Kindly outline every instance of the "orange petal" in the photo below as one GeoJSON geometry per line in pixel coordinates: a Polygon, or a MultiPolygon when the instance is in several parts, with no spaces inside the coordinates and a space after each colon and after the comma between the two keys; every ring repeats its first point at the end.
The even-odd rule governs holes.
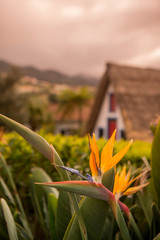
{"type": "Polygon", "coordinates": [[[136,179],[140,178],[142,174],[139,174],[138,176],[132,179],[128,182],[127,186],[128,188],[130,184],[131,185],[136,179]]]}
{"type": "Polygon", "coordinates": [[[97,167],[99,168],[99,153],[97,145],[96,140],[95,134],[93,134],[93,141],[92,148],[93,146],[93,151],[95,155],[97,167]]]}
{"type": "Polygon", "coordinates": [[[88,135],[89,139],[90,148],[91,152],[89,162],[90,167],[93,178],[94,177],[98,176],[97,164],[96,163],[96,158],[95,154],[93,150],[93,146],[90,135],[88,135]]]}
{"type": "Polygon", "coordinates": [[[109,170],[111,168],[119,162],[124,156],[128,151],[133,141],[132,139],[128,144],[128,145],[123,148],[122,150],[112,157],[111,161],[110,162],[108,168],[109,166],[109,170]]]}
{"type": "Polygon", "coordinates": [[[128,171],[128,172],[126,176],[126,180],[125,178],[127,184],[128,183],[129,183],[130,176],[131,172],[131,166],[129,170],[128,171]]]}
{"type": "Polygon", "coordinates": [[[115,130],[112,135],[110,139],[109,139],[107,143],[104,147],[101,154],[101,169],[102,173],[107,171],[108,169],[109,171],[108,164],[109,166],[109,161],[112,157],[114,142],[115,142],[115,138],[116,130],[115,130]]]}
{"type": "Polygon", "coordinates": [[[119,192],[123,192],[126,188],[126,183],[127,185],[126,180],[126,166],[124,166],[120,174],[119,179],[119,192]]]}
{"type": "Polygon", "coordinates": [[[149,184],[149,182],[148,181],[147,183],[137,186],[129,188],[122,194],[124,195],[129,195],[135,193],[143,188],[149,184]]]}
{"type": "Polygon", "coordinates": [[[116,173],[115,178],[114,184],[113,193],[114,194],[117,192],[119,192],[119,173],[116,173]]]}
{"type": "Polygon", "coordinates": [[[97,166],[96,165],[95,160],[95,156],[93,152],[91,152],[90,157],[89,163],[92,175],[94,177],[98,176],[97,166]]]}

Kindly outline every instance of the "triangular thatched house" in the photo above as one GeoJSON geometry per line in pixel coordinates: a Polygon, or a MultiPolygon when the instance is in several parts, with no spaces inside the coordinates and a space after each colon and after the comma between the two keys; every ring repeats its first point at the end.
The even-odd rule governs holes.
{"type": "Polygon", "coordinates": [[[123,66],[112,64],[107,64],[107,69],[104,75],[101,80],[97,93],[93,107],[87,125],[86,129],[86,133],[90,133],[94,132],[97,138],[102,136],[106,138],[109,138],[115,128],[117,128],[117,139],[124,137],[128,139],[132,138],[137,139],[149,140],[152,138],[152,134],[150,130],[150,125],[156,118],[159,113],[160,115],[160,71],[152,69],[144,69],[133,67],[123,66]]]}

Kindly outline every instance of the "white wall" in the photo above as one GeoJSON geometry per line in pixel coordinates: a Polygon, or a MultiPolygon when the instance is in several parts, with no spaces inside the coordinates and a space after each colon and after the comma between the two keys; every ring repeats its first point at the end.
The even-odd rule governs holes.
{"type": "Polygon", "coordinates": [[[62,130],[65,131],[65,135],[67,135],[71,132],[69,131],[76,130],[79,128],[79,123],[77,122],[62,122],[60,123],[56,123],[56,128],[54,133],[56,134],[61,133],[62,130]]]}
{"type": "Polygon", "coordinates": [[[108,119],[111,118],[116,118],[117,120],[117,139],[120,139],[121,137],[121,130],[124,130],[125,128],[124,123],[120,109],[118,102],[116,102],[116,111],[114,112],[110,112],[109,109],[109,95],[112,93],[114,93],[114,90],[112,86],[109,86],[109,88],[105,95],[104,100],[102,104],[102,106],[100,110],[99,115],[96,122],[95,127],[93,132],[95,133],[97,139],[99,137],[98,134],[98,130],[99,128],[103,128],[104,130],[104,137],[107,138],[108,136],[108,119]]]}

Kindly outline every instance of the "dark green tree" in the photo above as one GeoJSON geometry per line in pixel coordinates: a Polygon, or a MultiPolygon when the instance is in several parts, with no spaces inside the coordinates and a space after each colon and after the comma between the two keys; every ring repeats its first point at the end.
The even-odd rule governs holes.
{"type": "Polygon", "coordinates": [[[23,101],[18,91],[18,85],[21,77],[20,70],[16,67],[12,67],[8,73],[0,73],[0,112],[5,115],[14,119],[18,121],[23,122],[24,117],[23,110],[23,101]]]}
{"type": "Polygon", "coordinates": [[[49,111],[48,110],[48,102],[43,99],[43,102],[41,96],[31,96],[28,100],[28,122],[31,129],[34,130],[34,131],[39,129],[42,128],[47,132],[53,132],[54,130],[54,121],[53,117],[49,111]]]}
{"type": "Polygon", "coordinates": [[[67,116],[71,116],[73,113],[73,111],[78,110],[79,116],[79,128],[83,127],[82,126],[83,120],[83,108],[84,106],[89,104],[89,100],[91,99],[91,95],[86,87],[83,87],[76,91],[69,89],[64,90],[60,93],[58,97],[59,101],[59,107],[58,111],[62,113],[61,118],[63,119],[67,116]]]}

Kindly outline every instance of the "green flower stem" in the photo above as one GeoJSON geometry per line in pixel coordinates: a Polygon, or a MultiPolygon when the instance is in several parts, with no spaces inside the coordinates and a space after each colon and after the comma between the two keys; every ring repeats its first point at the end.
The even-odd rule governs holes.
{"type": "Polygon", "coordinates": [[[137,239],[142,240],[143,240],[143,238],[134,219],[131,212],[128,207],[124,204],[122,202],[118,201],[118,203],[121,209],[126,215],[126,216],[128,219],[131,225],[134,230],[137,237],[137,239]]]}
{"type": "Polygon", "coordinates": [[[129,212],[129,220],[131,225],[134,230],[136,235],[139,240],[143,240],[143,238],[141,234],[135,221],[133,217],[131,212],[129,212]]]}
{"type": "Polygon", "coordinates": [[[119,204],[116,199],[114,195],[109,199],[109,204],[112,210],[118,225],[121,233],[124,240],[131,240],[127,226],[124,219],[123,215],[119,206],[119,204]]]}
{"type": "Polygon", "coordinates": [[[149,228],[151,229],[151,220],[149,216],[146,208],[144,204],[143,203],[142,197],[141,196],[139,192],[137,195],[142,208],[143,208],[144,213],[148,223],[149,228]]]}
{"type": "MultiPolygon", "coordinates": [[[[87,234],[86,226],[85,225],[82,214],[79,208],[76,196],[74,193],[68,193],[73,206],[76,214],[77,216],[78,221],[81,233],[82,239],[82,240],[86,240],[88,239],[87,234]]],[[[57,165],[54,165],[54,163],[58,165],[64,166],[62,165],[64,165],[58,154],[54,148],[53,149],[53,162],[52,160],[54,167],[55,167],[62,180],[70,180],[70,178],[67,171],[65,171],[65,170],[58,167],[55,166],[57,165]]]]}

